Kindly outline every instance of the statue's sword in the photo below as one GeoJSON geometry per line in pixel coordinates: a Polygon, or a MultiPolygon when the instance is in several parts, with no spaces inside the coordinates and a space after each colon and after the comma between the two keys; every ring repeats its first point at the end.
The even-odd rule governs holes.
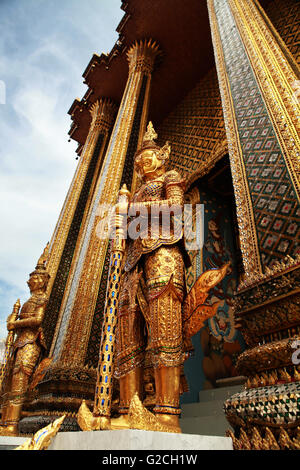
{"type": "MultiPolygon", "coordinates": [[[[111,251],[105,304],[102,333],[97,372],[97,378],[93,413],[94,417],[101,418],[101,428],[103,429],[109,423],[111,410],[113,386],[115,339],[115,332],[117,325],[117,314],[119,299],[122,263],[126,246],[127,215],[123,214],[123,224],[116,224],[114,237],[111,242],[111,251]]],[[[125,184],[119,192],[118,203],[128,202],[130,194],[125,184]]]]}
{"type": "MultiPolygon", "coordinates": [[[[0,389],[1,391],[3,381],[6,374],[9,362],[9,359],[11,355],[13,348],[14,342],[15,332],[16,331],[13,330],[9,331],[6,339],[4,355],[3,362],[1,365],[0,370],[0,389]]],[[[18,317],[21,304],[19,298],[14,305],[13,308],[12,312],[7,319],[7,322],[12,321],[16,321],[18,317]]]]}

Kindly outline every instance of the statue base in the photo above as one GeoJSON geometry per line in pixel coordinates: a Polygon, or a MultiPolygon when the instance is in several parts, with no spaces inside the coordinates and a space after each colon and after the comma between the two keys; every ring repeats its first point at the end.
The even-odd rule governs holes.
{"type": "Polygon", "coordinates": [[[22,437],[4,436],[0,436],[0,452],[3,450],[13,450],[17,447],[24,444],[28,439],[28,437],[22,437]]]}
{"type": "Polygon", "coordinates": [[[147,431],[130,429],[130,430],[71,432],[60,432],[56,435],[47,450],[103,450],[107,451],[124,450],[226,450],[233,450],[231,438],[226,437],[168,433],[153,431],[147,431]]]}

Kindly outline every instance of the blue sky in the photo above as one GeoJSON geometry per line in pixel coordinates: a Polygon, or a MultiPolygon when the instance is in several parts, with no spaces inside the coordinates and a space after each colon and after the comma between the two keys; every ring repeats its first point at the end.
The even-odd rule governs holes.
{"type": "Polygon", "coordinates": [[[121,0],[0,0],[0,137],[1,141],[0,154],[0,339],[6,337],[6,319],[15,301],[20,298],[22,304],[29,296],[27,285],[28,275],[34,268],[37,260],[51,236],[77,164],[75,150],[77,146],[75,142],[68,142],[68,132],[71,122],[67,112],[76,97],[82,98],[86,90],[82,75],[93,53],[109,52],[118,38],[115,30],[124,13],[120,8],[121,0]]]}

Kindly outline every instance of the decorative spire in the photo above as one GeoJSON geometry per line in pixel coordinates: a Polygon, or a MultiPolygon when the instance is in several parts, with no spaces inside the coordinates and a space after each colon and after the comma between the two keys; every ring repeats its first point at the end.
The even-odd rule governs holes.
{"type": "Polygon", "coordinates": [[[48,242],[42,254],[39,258],[35,269],[30,275],[35,274],[46,274],[50,277],[46,270],[46,266],[45,266],[49,256],[49,242],[48,242]]]}
{"type": "Polygon", "coordinates": [[[13,308],[13,312],[18,313],[20,309],[21,305],[20,299],[17,299],[17,300],[14,305],[13,308]]]}
{"type": "Polygon", "coordinates": [[[49,241],[44,249],[44,250],[37,263],[36,269],[45,269],[45,265],[49,255],[49,241]]]}

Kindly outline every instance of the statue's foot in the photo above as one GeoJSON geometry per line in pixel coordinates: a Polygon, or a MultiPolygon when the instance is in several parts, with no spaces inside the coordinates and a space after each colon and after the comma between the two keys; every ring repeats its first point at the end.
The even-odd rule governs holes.
{"type": "Polygon", "coordinates": [[[7,426],[0,426],[0,436],[13,436],[15,437],[19,435],[18,431],[17,426],[13,425],[9,425],[7,426]]]}
{"type": "Polygon", "coordinates": [[[179,419],[178,415],[169,415],[161,414],[157,414],[155,415],[157,420],[161,425],[162,426],[167,428],[168,432],[181,433],[181,429],[179,423],[179,419]]]}
{"type": "Polygon", "coordinates": [[[161,414],[160,415],[156,415],[152,413],[144,407],[139,398],[137,394],[135,394],[130,404],[129,417],[130,428],[143,430],[154,431],[177,433],[181,433],[178,416],[165,415],[161,414]]]}
{"type": "Polygon", "coordinates": [[[128,415],[121,415],[120,417],[111,419],[110,422],[110,429],[114,430],[129,429],[130,429],[130,426],[129,419],[128,415]]]}
{"type": "Polygon", "coordinates": [[[82,431],[108,430],[112,429],[110,428],[110,418],[99,416],[101,417],[95,417],[86,404],[84,399],[78,411],[77,417],[77,421],[82,431]]]}

